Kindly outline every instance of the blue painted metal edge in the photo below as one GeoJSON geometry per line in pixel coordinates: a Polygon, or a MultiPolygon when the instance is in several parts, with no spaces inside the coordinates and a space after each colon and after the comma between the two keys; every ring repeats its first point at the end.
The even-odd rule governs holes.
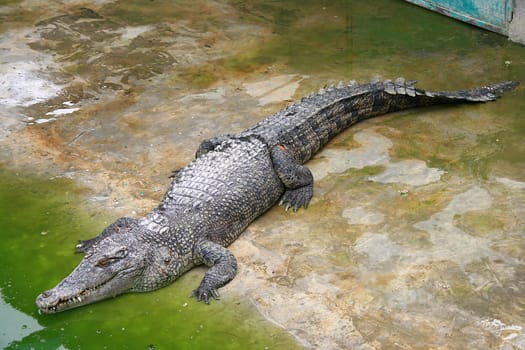
{"type": "Polygon", "coordinates": [[[502,34],[508,36],[509,30],[509,23],[512,18],[512,1],[507,1],[506,6],[506,27],[500,27],[484,21],[477,18],[471,17],[463,13],[456,12],[448,8],[442,7],[427,0],[405,0],[405,1],[437,12],[462,21],[470,24],[502,34]]]}

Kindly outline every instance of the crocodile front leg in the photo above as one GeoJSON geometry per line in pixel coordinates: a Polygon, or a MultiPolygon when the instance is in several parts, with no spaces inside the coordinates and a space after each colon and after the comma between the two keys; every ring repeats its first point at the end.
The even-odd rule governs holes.
{"type": "Polygon", "coordinates": [[[208,305],[210,296],[215,299],[219,299],[219,295],[217,289],[223,286],[232,280],[236,274],[237,268],[237,264],[235,256],[226,248],[210,241],[203,241],[195,247],[195,255],[199,262],[202,262],[211,268],[206,273],[199,286],[199,287],[192,292],[191,297],[195,296],[199,301],[203,301],[208,305]]]}
{"type": "Polygon", "coordinates": [[[282,144],[278,144],[272,148],[271,153],[272,161],[274,169],[284,185],[286,190],[279,202],[279,205],[285,205],[285,209],[288,210],[291,206],[295,212],[302,206],[306,209],[313,195],[313,177],[311,171],[306,167],[297,163],[294,159],[289,150],[282,144]]]}

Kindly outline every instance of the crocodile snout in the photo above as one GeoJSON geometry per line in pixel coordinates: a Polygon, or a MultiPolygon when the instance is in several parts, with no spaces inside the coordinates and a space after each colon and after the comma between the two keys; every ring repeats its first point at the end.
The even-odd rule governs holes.
{"type": "Polygon", "coordinates": [[[45,310],[58,304],[60,298],[54,297],[55,293],[53,293],[53,290],[47,290],[40,294],[36,299],[36,303],[38,307],[42,310],[45,310]]]}

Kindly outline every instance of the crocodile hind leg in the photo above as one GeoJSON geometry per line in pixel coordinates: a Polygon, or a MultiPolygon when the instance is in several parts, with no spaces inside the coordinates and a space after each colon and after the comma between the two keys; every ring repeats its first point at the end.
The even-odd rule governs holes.
{"type": "Polygon", "coordinates": [[[288,210],[291,206],[295,212],[301,207],[307,208],[308,205],[313,195],[313,177],[311,171],[306,167],[296,162],[287,148],[283,145],[280,144],[273,147],[271,151],[272,162],[274,169],[284,185],[286,189],[278,204],[281,205],[285,204],[285,209],[288,210]]]}
{"type": "Polygon", "coordinates": [[[199,286],[199,287],[192,292],[191,296],[195,296],[199,301],[203,301],[208,305],[210,297],[217,299],[219,298],[218,289],[232,280],[236,274],[237,268],[237,262],[235,256],[226,248],[210,241],[203,241],[195,247],[195,255],[198,260],[211,268],[206,273],[199,286]]]}

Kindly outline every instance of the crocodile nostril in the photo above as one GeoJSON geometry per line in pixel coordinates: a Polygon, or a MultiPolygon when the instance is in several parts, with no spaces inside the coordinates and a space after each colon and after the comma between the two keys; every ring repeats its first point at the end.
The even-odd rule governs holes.
{"type": "Polygon", "coordinates": [[[45,298],[49,298],[47,297],[51,296],[51,292],[50,291],[46,291],[42,293],[41,292],[41,297],[45,298]]]}

